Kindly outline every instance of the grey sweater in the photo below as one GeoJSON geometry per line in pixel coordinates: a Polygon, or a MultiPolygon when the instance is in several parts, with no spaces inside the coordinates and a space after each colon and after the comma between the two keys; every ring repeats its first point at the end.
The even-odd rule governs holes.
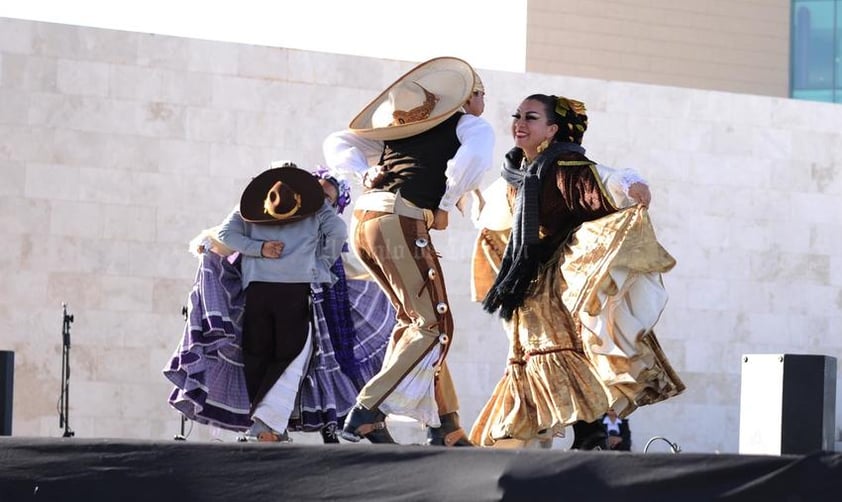
{"type": "Polygon", "coordinates": [[[284,225],[256,224],[244,222],[238,208],[231,212],[220,228],[219,237],[221,242],[242,254],[242,273],[243,289],[247,288],[250,282],[303,283],[332,283],[335,279],[329,269],[338,257],[347,238],[347,229],[345,223],[332,207],[326,203],[315,214],[302,220],[284,225]],[[280,241],[285,244],[279,259],[264,258],[261,255],[261,248],[264,241],[280,241]]]}

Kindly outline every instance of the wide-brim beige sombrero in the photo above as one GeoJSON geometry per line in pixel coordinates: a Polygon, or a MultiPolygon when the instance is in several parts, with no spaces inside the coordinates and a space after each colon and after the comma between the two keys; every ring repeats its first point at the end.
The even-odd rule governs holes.
{"type": "Polygon", "coordinates": [[[361,137],[378,140],[392,140],[410,137],[430,129],[444,121],[460,110],[464,103],[469,99],[474,86],[474,72],[471,66],[463,60],[453,57],[438,57],[420,64],[399,78],[366,106],[349,124],[349,129],[361,137]],[[395,110],[405,111],[423,104],[423,92],[420,87],[436,96],[436,101],[430,113],[425,118],[401,124],[389,125],[395,110]],[[400,99],[409,100],[414,90],[419,99],[413,103],[406,102],[400,103],[400,99]]]}

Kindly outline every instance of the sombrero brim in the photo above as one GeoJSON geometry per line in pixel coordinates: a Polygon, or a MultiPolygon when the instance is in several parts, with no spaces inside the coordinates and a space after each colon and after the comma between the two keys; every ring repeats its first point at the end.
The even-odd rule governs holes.
{"type": "Polygon", "coordinates": [[[286,224],[298,221],[311,215],[318,211],[324,203],[324,192],[318,181],[311,173],[296,167],[280,167],[270,169],[253,178],[243,191],[240,202],[240,213],[243,220],[251,223],[268,224],[286,224]],[[294,191],[301,196],[301,205],[295,213],[286,218],[279,220],[265,213],[264,208],[264,202],[270,189],[278,180],[287,185],[294,191]]]}
{"type": "Polygon", "coordinates": [[[446,120],[459,110],[470,97],[474,84],[474,71],[468,63],[458,58],[450,57],[438,57],[420,64],[399,78],[389,86],[359,112],[349,125],[349,129],[357,135],[365,138],[379,140],[390,140],[406,138],[426,131],[446,120]],[[373,127],[372,118],[379,106],[388,100],[390,91],[404,81],[418,82],[423,87],[437,96],[439,100],[428,118],[423,120],[400,125],[384,127],[373,127]],[[435,74],[435,79],[428,78],[435,74]]]}

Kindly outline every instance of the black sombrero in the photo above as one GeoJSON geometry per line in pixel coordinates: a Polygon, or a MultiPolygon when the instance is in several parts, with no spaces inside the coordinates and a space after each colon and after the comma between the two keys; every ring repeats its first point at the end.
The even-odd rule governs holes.
{"type": "Polygon", "coordinates": [[[314,214],[324,203],[324,191],[314,175],[288,162],[282,167],[268,169],[252,179],[243,192],[240,201],[240,213],[244,221],[260,224],[285,224],[295,222],[314,214]]]}

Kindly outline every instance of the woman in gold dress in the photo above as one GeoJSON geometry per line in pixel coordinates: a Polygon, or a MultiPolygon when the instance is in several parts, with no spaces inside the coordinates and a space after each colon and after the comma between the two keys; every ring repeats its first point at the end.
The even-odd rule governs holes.
{"type": "Polygon", "coordinates": [[[500,315],[510,341],[509,356],[505,372],[471,430],[471,441],[484,446],[520,445],[562,434],[565,428],[597,421],[611,407],[623,418],[639,406],[658,402],[681,393],[685,387],[667,360],[652,330],[667,301],[660,275],[674,267],[675,261],[658,243],[647,214],[648,189],[644,183],[631,183],[621,195],[608,189],[604,179],[606,169],[589,159],[581,145],[588,121],[583,103],[570,99],[536,93],[524,99],[513,116],[512,131],[515,146],[505,157],[502,174],[507,184],[506,206],[512,216],[511,230],[484,228],[477,242],[474,267],[474,294],[482,296],[485,310],[500,315]]]}

